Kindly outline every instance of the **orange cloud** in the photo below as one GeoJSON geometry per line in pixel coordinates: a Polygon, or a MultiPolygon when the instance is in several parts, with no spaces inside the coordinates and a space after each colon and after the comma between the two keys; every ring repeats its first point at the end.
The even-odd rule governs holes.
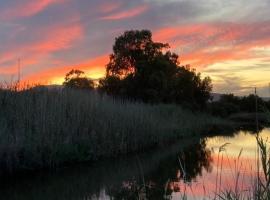
{"type": "Polygon", "coordinates": [[[251,52],[252,49],[256,47],[264,47],[270,45],[270,40],[266,36],[270,27],[268,22],[260,22],[252,24],[215,23],[209,24],[199,24],[185,25],[177,27],[169,27],[158,30],[154,33],[154,39],[163,42],[169,42],[173,50],[180,52],[180,60],[186,64],[189,63],[196,67],[203,68],[215,63],[230,60],[237,60],[260,57],[262,55],[256,55],[251,52]]]}
{"type": "Polygon", "coordinates": [[[84,62],[76,65],[57,67],[56,67],[49,69],[44,70],[29,76],[25,77],[23,81],[32,84],[37,84],[35,83],[44,84],[50,84],[55,83],[60,84],[64,81],[64,77],[66,73],[70,71],[72,69],[79,69],[85,72],[89,77],[94,78],[99,78],[104,76],[105,74],[105,66],[108,62],[109,60],[109,56],[105,55],[84,62]]]}
{"type": "Polygon", "coordinates": [[[26,17],[34,15],[40,12],[52,4],[64,2],[64,0],[30,0],[26,1],[21,1],[12,6],[12,8],[10,9],[6,9],[1,15],[0,13],[1,18],[8,19],[12,19],[20,17],[26,17]]]}
{"type": "MultiPolygon", "coordinates": [[[[180,61],[184,64],[190,64],[194,67],[202,69],[213,64],[233,60],[239,60],[255,58],[265,56],[258,53],[254,53],[253,49],[268,46],[270,46],[270,39],[266,36],[270,29],[270,22],[258,22],[251,24],[245,23],[226,23],[221,23],[187,24],[174,27],[168,27],[162,28],[154,32],[153,36],[155,41],[168,42],[171,44],[172,50],[180,54],[180,61]]],[[[39,82],[38,77],[46,77],[41,80],[51,81],[60,80],[71,67],[58,67],[69,65],[64,62],[56,58],[49,60],[51,55],[55,52],[67,49],[72,48],[76,41],[87,40],[84,36],[84,28],[80,23],[80,14],[71,20],[73,24],[65,25],[65,23],[39,29],[33,33],[39,36],[35,41],[25,44],[11,45],[0,57],[0,73],[5,74],[16,74],[17,68],[17,60],[20,56],[23,61],[23,69],[29,68],[28,73],[38,71],[36,75],[25,77],[29,80],[39,82]],[[46,66],[56,66],[53,70],[43,71],[39,68],[46,66]],[[13,64],[9,63],[13,60],[13,64]]],[[[137,7],[118,13],[115,12],[122,6],[118,3],[114,4],[107,3],[100,6],[101,13],[115,13],[99,19],[106,20],[113,20],[124,19],[139,15],[148,9],[147,5],[137,7]]],[[[100,77],[104,72],[104,68],[105,62],[99,60],[99,64],[94,63],[90,60],[78,65],[73,66],[87,71],[91,75],[95,74],[95,77],[100,77]]],[[[31,7],[35,12],[30,13],[38,12],[50,5],[50,4],[63,1],[64,0],[42,0],[40,4],[30,1],[31,7]]],[[[12,38],[9,42],[12,44],[12,38]]],[[[20,35],[15,35],[15,38],[20,35]]]]}
{"type": "MultiPolygon", "coordinates": [[[[3,68],[0,68],[0,74],[5,75],[3,74],[8,75],[17,75],[18,71],[18,59],[15,59],[14,57],[14,61],[13,61],[11,66],[3,68]]],[[[27,66],[32,65],[37,63],[37,58],[35,57],[30,57],[32,58],[27,58],[23,60],[23,63],[21,62],[22,65],[21,69],[25,68],[23,66],[27,66]]]]}
{"type": "Polygon", "coordinates": [[[213,35],[213,34],[217,33],[218,30],[213,26],[211,26],[207,24],[195,24],[191,25],[185,25],[178,27],[169,27],[160,29],[155,32],[154,37],[157,40],[165,41],[172,40],[173,38],[181,36],[194,37],[193,34],[199,34],[200,37],[205,36],[213,35]]]}
{"type": "Polygon", "coordinates": [[[102,17],[99,19],[106,20],[116,20],[125,19],[137,16],[141,14],[147,10],[149,8],[145,5],[137,7],[136,8],[130,9],[126,11],[121,12],[111,15],[102,17]]]}
{"type": "Polygon", "coordinates": [[[56,27],[49,32],[45,37],[43,41],[34,43],[29,45],[29,50],[31,51],[44,52],[53,52],[59,50],[65,49],[71,46],[72,42],[81,38],[83,34],[83,30],[81,26],[78,24],[76,24],[72,26],[66,26],[58,28],[56,27]]]}
{"type": "Polygon", "coordinates": [[[2,56],[0,58],[0,64],[9,61],[13,64],[8,65],[6,64],[2,64],[0,69],[0,73],[8,75],[17,74],[18,67],[17,66],[17,61],[20,57],[22,61],[22,66],[21,68],[22,72],[31,67],[35,65],[39,65],[47,56],[55,52],[72,47],[75,41],[79,40],[83,37],[84,33],[82,26],[79,24],[75,24],[71,26],[65,26],[53,27],[52,29],[48,30],[45,29],[40,31],[45,35],[43,37],[31,43],[16,47],[11,49],[2,56]],[[24,53],[20,56],[20,51],[24,53]]]}
{"type": "MultiPolygon", "coordinates": [[[[13,58],[14,54],[11,52],[4,52],[4,54],[0,55],[0,63],[6,62],[13,58]]],[[[1,67],[0,69],[1,71],[1,67]]]]}

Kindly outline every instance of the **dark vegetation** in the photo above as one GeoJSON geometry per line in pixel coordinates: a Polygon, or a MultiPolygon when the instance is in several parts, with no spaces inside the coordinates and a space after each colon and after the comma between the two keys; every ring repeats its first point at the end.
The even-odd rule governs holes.
{"type": "Polygon", "coordinates": [[[101,96],[97,92],[74,89],[31,89],[19,92],[13,91],[0,91],[0,174],[6,172],[11,173],[23,170],[27,170],[43,168],[53,168],[61,164],[66,164],[77,162],[95,160],[104,157],[112,157],[133,152],[143,151],[158,145],[167,144],[183,137],[189,137],[200,134],[205,128],[222,122],[206,114],[200,113],[193,113],[178,106],[174,105],[150,105],[139,103],[131,103],[114,99],[105,95],[101,96]]]}
{"type": "MultiPolygon", "coordinates": [[[[17,180],[10,180],[10,183],[1,185],[0,189],[1,197],[6,200],[20,199],[25,200],[37,199],[44,200],[50,199],[51,200],[65,199],[69,200],[80,199],[100,199],[104,198],[100,192],[101,188],[112,199],[138,199],[138,194],[146,193],[147,199],[161,200],[165,199],[164,195],[169,195],[173,192],[171,187],[164,193],[164,187],[168,181],[179,181],[178,174],[180,170],[178,156],[181,155],[181,162],[185,163],[187,171],[188,179],[193,179],[205,170],[210,171],[212,165],[211,150],[206,148],[205,141],[197,138],[191,142],[190,140],[172,145],[166,146],[154,151],[136,155],[130,156],[124,159],[120,158],[116,160],[108,159],[97,162],[93,165],[81,165],[73,167],[61,169],[51,173],[41,173],[33,177],[21,177],[17,180]],[[143,176],[140,169],[139,166],[143,169],[143,176]]],[[[172,188],[175,190],[178,188],[172,188]]]]}
{"type": "Polygon", "coordinates": [[[251,94],[247,96],[239,97],[232,94],[223,94],[225,95],[221,95],[220,99],[218,101],[212,102],[208,104],[208,110],[210,114],[221,117],[230,118],[234,120],[247,120],[254,123],[255,121],[255,113],[258,112],[258,120],[266,123],[269,121],[269,117],[267,115],[270,109],[270,101],[265,101],[261,98],[260,97],[253,94],[251,94]],[[256,100],[257,102],[257,110],[256,107],[256,100]]]}
{"type": "Polygon", "coordinates": [[[100,81],[99,90],[115,97],[119,97],[131,100],[137,100],[149,103],[166,103],[181,104],[195,109],[204,108],[211,95],[210,94],[212,88],[211,81],[209,77],[202,79],[200,74],[188,66],[181,66],[177,55],[169,51],[169,45],[152,41],[152,32],[146,30],[140,31],[128,31],[116,39],[113,48],[113,54],[110,55],[110,61],[107,66],[107,70],[106,77],[100,81]]]}
{"type": "MultiPolygon", "coordinates": [[[[131,101],[137,101],[154,104],[162,103],[169,104],[179,104],[192,109],[204,109],[211,96],[212,85],[210,77],[202,78],[200,73],[196,73],[195,69],[191,69],[190,66],[181,66],[179,60],[178,55],[169,51],[169,45],[152,41],[152,34],[149,30],[135,31],[131,31],[127,31],[116,39],[113,48],[113,54],[110,55],[110,61],[106,67],[106,77],[100,80],[98,86],[98,91],[114,97],[131,101]]],[[[89,89],[93,89],[94,85],[93,81],[85,77],[82,71],[78,70],[71,70],[66,76],[64,86],[71,88],[89,89]]]]}
{"type": "Polygon", "coordinates": [[[63,85],[68,88],[79,89],[86,89],[90,90],[94,89],[94,84],[93,80],[90,79],[86,77],[83,71],[79,70],[71,70],[70,72],[66,74],[65,79],[65,83],[64,81],[63,85]]]}
{"type": "MultiPolygon", "coordinates": [[[[169,45],[152,41],[151,31],[143,30],[141,31],[128,31],[116,39],[107,69],[106,77],[99,82],[98,86],[80,70],[73,70],[66,74],[65,81],[62,88],[49,89],[45,87],[37,87],[19,91],[17,86],[10,89],[0,89],[0,175],[6,172],[11,173],[20,171],[44,168],[54,168],[59,165],[94,160],[105,157],[112,157],[133,152],[139,152],[160,145],[170,144],[178,139],[198,135],[204,131],[227,123],[201,111],[209,110],[213,115],[226,116],[230,114],[229,103],[236,107],[237,103],[231,102],[230,97],[223,96],[221,101],[208,105],[211,98],[212,83],[209,77],[204,78],[188,66],[181,66],[177,55],[169,51],[169,45]],[[225,109],[224,114],[217,109],[225,109]]],[[[254,101],[247,99],[247,104],[243,109],[254,107],[254,101]]],[[[231,99],[235,101],[235,96],[231,99]]],[[[233,112],[238,109],[232,109],[233,112]]],[[[243,106],[240,102],[239,106],[243,106]]]]}

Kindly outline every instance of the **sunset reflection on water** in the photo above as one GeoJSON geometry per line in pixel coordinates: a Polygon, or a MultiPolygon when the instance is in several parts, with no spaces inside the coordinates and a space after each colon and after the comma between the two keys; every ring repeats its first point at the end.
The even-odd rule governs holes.
{"type": "MultiPolygon", "coordinates": [[[[223,192],[231,190],[240,192],[247,196],[251,196],[256,178],[257,174],[257,146],[256,135],[249,132],[241,131],[233,137],[223,136],[217,136],[206,139],[206,148],[211,149],[211,159],[212,157],[211,171],[207,171],[204,167],[202,174],[198,176],[189,182],[187,182],[182,179],[178,181],[172,181],[169,185],[169,189],[174,190],[169,198],[178,199],[187,194],[188,199],[196,199],[211,198],[215,197],[215,194],[220,194],[223,192]],[[220,152],[220,148],[225,144],[225,146],[220,152]]],[[[258,135],[268,142],[268,138],[270,137],[270,129],[265,129],[258,135]]],[[[262,176],[262,168],[260,165],[260,173],[262,176]]]]}

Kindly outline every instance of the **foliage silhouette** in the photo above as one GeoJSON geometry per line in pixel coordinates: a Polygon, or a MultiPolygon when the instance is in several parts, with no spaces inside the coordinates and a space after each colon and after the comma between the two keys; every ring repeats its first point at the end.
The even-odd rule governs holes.
{"type": "Polygon", "coordinates": [[[131,30],[116,38],[113,48],[113,54],[110,55],[110,61],[106,67],[106,76],[104,79],[100,80],[99,89],[111,95],[132,100],[140,100],[149,103],[166,103],[185,104],[187,103],[198,108],[204,107],[211,96],[210,93],[212,89],[211,79],[208,77],[202,79],[200,73],[196,73],[196,71],[188,66],[180,66],[178,55],[169,51],[169,45],[167,44],[155,42],[152,39],[152,33],[147,30],[131,30]]]}
{"type": "Polygon", "coordinates": [[[256,99],[257,98],[258,107],[258,112],[263,113],[267,110],[270,110],[270,106],[269,102],[265,101],[261,98],[258,96],[256,97],[253,93],[247,96],[240,97],[236,96],[233,94],[223,94],[218,101],[213,102],[209,104],[209,108],[208,108],[211,113],[211,114],[223,117],[227,117],[233,114],[240,113],[255,113],[256,109],[255,105],[256,99]]]}
{"type": "Polygon", "coordinates": [[[85,76],[84,72],[80,70],[76,70],[72,69],[71,71],[66,74],[65,78],[65,82],[63,84],[64,86],[69,88],[84,89],[94,89],[94,82],[90,79],[85,76]]]}

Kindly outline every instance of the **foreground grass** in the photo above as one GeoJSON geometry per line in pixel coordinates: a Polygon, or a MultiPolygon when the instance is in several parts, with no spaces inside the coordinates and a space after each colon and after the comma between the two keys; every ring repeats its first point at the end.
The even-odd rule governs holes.
{"type": "Polygon", "coordinates": [[[101,96],[94,92],[80,91],[78,90],[41,89],[37,90],[29,90],[18,92],[0,90],[0,174],[7,173],[11,173],[23,170],[28,170],[44,168],[53,168],[60,164],[94,160],[103,157],[109,157],[141,151],[154,146],[167,143],[183,137],[199,134],[202,130],[211,125],[220,123],[220,121],[205,114],[187,111],[178,106],[172,105],[148,105],[137,103],[128,103],[105,96],[101,96]]]}

